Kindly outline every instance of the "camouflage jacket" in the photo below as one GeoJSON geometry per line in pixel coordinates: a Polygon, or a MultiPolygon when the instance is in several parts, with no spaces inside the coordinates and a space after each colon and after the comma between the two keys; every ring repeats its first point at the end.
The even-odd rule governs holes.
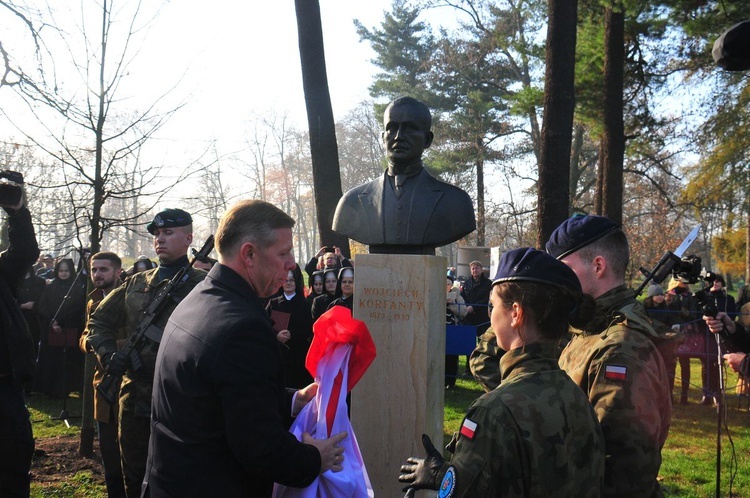
{"type": "MultiPolygon", "coordinates": [[[[110,407],[104,399],[102,395],[96,390],[96,386],[101,382],[104,375],[104,370],[97,360],[93,377],[94,397],[93,401],[94,407],[94,419],[99,422],[110,423],[110,407]]],[[[88,325],[88,321],[104,297],[102,289],[95,289],[88,294],[87,311],[87,325],[79,340],[79,346],[82,352],[86,354],[92,353],[88,348],[88,338],[90,331],[88,325]]],[[[117,413],[118,406],[116,406],[113,413],[117,413]]]]}
{"type": "Polygon", "coordinates": [[[493,329],[489,328],[486,332],[479,337],[477,346],[470,356],[469,360],[469,366],[473,376],[480,384],[487,393],[497,388],[500,384],[501,379],[499,359],[503,356],[504,352],[498,345],[496,336],[493,329]]]}
{"type": "MultiPolygon", "coordinates": [[[[143,317],[144,313],[159,290],[168,280],[158,281],[158,267],[132,276],[122,285],[110,293],[104,298],[91,316],[88,325],[88,344],[95,352],[99,361],[118,349],[117,340],[127,340],[136,330],[143,317]]],[[[129,369],[123,377],[120,389],[120,398],[121,410],[132,413],[137,416],[150,417],[152,385],[158,348],[159,344],[146,339],[146,344],[139,354],[144,366],[136,373],[129,369]]],[[[179,287],[173,298],[173,302],[168,304],[163,312],[155,319],[155,325],[163,329],[175,307],[206,275],[205,271],[194,268],[190,270],[188,280],[179,287]]]]}
{"type": "Polygon", "coordinates": [[[661,451],[667,436],[671,415],[671,399],[668,379],[664,363],[657,346],[659,340],[641,303],[636,301],[632,290],[622,285],[597,298],[597,315],[586,331],[572,330],[574,337],[562,352],[559,362],[560,366],[587,394],[601,424],[605,439],[606,463],[603,496],[662,497],[657,478],[661,462],[661,451]]]}
{"type": "Polygon", "coordinates": [[[480,397],[469,409],[459,432],[455,435],[448,448],[454,455],[449,465],[445,464],[440,496],[467,497],[563,496],[570,497],[600,497],[604,463],[604,443],[600,426],[586,396],[557,365],[557,345],[537,343],[508,352],[501,358],[502,382],[497,389],[480,397]]]}

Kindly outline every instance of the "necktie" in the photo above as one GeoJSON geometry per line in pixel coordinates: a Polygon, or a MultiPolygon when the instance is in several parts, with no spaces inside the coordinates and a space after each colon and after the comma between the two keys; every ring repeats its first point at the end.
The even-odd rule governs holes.
{"type": "Polygon", "coordinates": [[[407,176],[403,174],[398,174],[394,176],[394,190],[398,199],[402,195],[404,190],[403,185],[407,176]]]}

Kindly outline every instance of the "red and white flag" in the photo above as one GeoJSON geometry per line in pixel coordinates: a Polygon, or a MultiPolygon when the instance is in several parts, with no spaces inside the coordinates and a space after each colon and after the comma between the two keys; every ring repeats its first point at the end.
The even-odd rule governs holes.
{"type": "Polygon", "coordinates": [[[470,440],[474,438],[477,427],[477,423],[472,421],[467,418],[465,418],[462,426],[460,432],[461,435],[466,437],[470,440]]]}
{"type": "Polygon", "coordinates": [[[627,380],[627,367],[619,365],[605,365],[605,378],[609,380],[627,380]]]}

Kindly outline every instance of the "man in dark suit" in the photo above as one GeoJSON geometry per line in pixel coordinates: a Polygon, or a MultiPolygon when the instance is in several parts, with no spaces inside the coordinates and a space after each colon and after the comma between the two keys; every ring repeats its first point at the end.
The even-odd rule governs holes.
{"type": "Polygon", "coordinates": [[[431,176],[423,167],[422,154],[432,143],[434,136],[431,130],[431,114],[426,105],[410,97],[402,97],[389,104],[384,113],[385,130],[382,134],[388,160],[388,168],[380,178],[350,190],[339,200],[333,221],[332,230],[369,246],[370,253],[433,254],[436,247],[446,245],[474,231],[476,224],[472,201],[466,192],[431,176]]]}
{"type": "Polygon", "coordinates": [[[293,219],[269,203],[251,200],[241,202],[228,210],[221,219],[215,238],[219,260],[206,277],[175,309],[165,330],[157,358],[151,417],[152,430],[143,497],[197,496],[206,497],[271,497],[273,482],[299,487],[309,486],[319,474],[328,470],[341,471],[344,450],[336,445],[347,436],[343,433],[318,441],[305,434],[301,443],[287,430],[290,420],[317,393],[317,385],[313,384],[297,392],[285,390],[280,348],[262,299],[275,293],[295,266],[292,248],[293,219]]]}

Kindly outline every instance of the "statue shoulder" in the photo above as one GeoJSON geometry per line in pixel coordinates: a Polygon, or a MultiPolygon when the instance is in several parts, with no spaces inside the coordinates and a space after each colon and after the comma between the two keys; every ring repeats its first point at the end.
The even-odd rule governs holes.
{"type": "Polygon", "coordinates": [[[473,203],[468,193],[459,187],[443,181],[430,175],[430,178],[437,186],[438,184],[443,193],[441,203],[445,203],[446,206],[449,206],[452,211],[462,213],[473,218],[474,212],[473,203]]]}

